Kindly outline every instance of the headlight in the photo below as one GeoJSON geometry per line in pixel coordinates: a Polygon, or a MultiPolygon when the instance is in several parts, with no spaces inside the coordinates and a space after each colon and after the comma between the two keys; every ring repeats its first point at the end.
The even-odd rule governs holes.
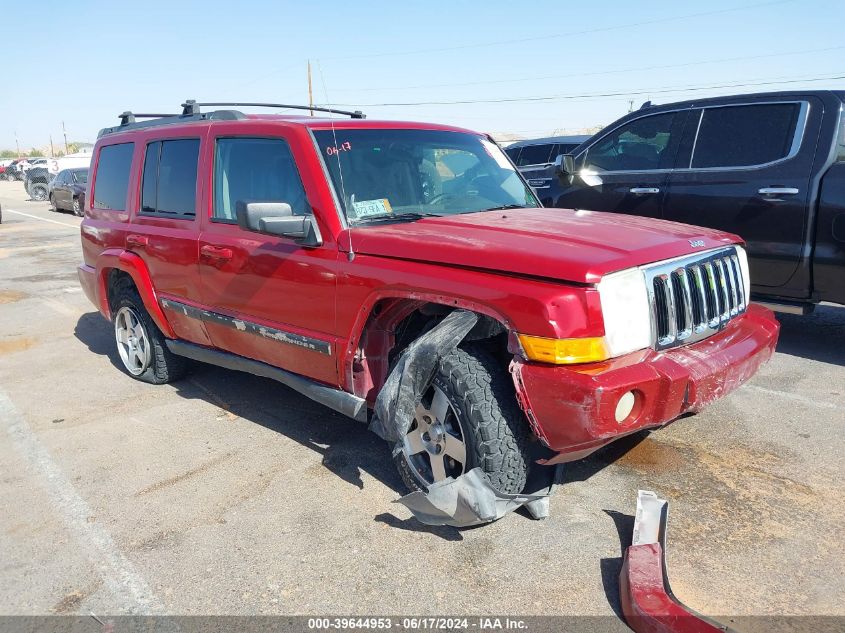
{"type": "Polygon", "coordinates": [[[649,347],[652,341],[650,310],[648,295],[643,272],[635,268],[611,274],[602,278],[598,285],[605,328],[605,339],[611,358],[649,347]]]}

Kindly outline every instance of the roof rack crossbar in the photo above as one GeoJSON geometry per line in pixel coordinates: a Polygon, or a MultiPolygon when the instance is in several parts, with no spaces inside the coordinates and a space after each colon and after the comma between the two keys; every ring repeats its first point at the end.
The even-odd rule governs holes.
{"type": "Polygon", "coordinates": [[[135,123],[137,118],[163,118],[177,116],[177,114],[164,114],[142,113],[134,113],[130,111],[125,111],[119,115],[121,125],[127,125],[131,123],[135,123]]]}
{"type": "Polygon", "coordinates": [[[349,116],[354,119],[362,119],[366,118],[365,114],[360,110],[350,111],[314,106],[251,102],[207,102],[199,103],[193,100],[187,100],[182,106],[184,112],[194,114],[199,112],[199,106],[217,107],[221,106],[260,107],[305,110],[338,114],[349,116]]]}

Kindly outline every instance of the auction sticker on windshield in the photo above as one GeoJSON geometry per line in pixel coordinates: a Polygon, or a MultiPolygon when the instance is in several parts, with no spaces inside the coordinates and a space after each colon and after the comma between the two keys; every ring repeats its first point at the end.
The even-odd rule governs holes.
{"type": "Polygon", "coordinates": [[[355,214],[358,218],[362,218],[393,213],[388,199],[376,199],[374,200],[356,201],[352,203],[355,214]]]}

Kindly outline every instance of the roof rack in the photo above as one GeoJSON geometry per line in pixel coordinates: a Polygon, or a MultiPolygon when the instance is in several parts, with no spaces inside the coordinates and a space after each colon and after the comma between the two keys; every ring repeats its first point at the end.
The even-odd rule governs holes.
{"type": "Polygon", "coordinates": [[[203,113],[200,108],[204,106],[240,106],[308,110],[345,115],[355,119],[364,119],[365,115],[360,111],[353,112],[322,107],[281,104],[245,102],[217,102],[199,103],[194,100],[187,100],[181,104],[182,113],[159,114],[124,112],[119,115],[120,125],[102,129],[97,138],[124,130],[198,121],[227,120],[244,120],[247,116],[238,110],[217,110],[203,113]],[[141,122],[137,119],[146,119],[141,122]]]}
{"type": "Polygon", "coordinates": [[[349,116],[354,119],[362,119],[367,118],[361,110],[350,111],[314,106],[269,103],[249,102],[209,102],[199,103],[194,100],[187,100],[182,104],[183,114],[198,114],[201,106],[215,107],[224,106],[251,107],[260,107],[305,110],[338,114],[349,116]]]}
{"type": "Polygon", "coordinates": [[[126,111],[119,115],[121,121],[120,125],[127,125],[131,123],[135,123],[137,118],[162,118],[175,116],[179,116],[175,114],[152,114],[134,113],[130,111],[126,111]]]}

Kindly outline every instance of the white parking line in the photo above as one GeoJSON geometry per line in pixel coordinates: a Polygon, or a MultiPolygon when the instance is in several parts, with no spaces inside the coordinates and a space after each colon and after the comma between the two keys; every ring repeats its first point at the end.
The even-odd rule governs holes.
{"type": "Polygon", "coordinates": [[[50,223],[73,228],[78,229],[79,227],[78,225],[62,222],[25,213],[10,209],[7,209],[3,212],[15,214],[23,216],[37,220],[50,223]]]}
{"type": "Polygon", "coordinates": [[[93,513],[65,474],[52,458],[48,450],[43,446],[20,413],[5,393],[0,392],[0,416],[15,447],[33,470],[41,476],[41,483],[49,494],[54,505],[68,526],[75,533],[85,550],[99,566],[100,574],[118,602],[113,609],[118,612],[141,615],[164,615],[164,607],[153,594],[148,584],[135,569],[133,564],[124,556],[107,531],[97,522],[88,522],[93,513]]]}

